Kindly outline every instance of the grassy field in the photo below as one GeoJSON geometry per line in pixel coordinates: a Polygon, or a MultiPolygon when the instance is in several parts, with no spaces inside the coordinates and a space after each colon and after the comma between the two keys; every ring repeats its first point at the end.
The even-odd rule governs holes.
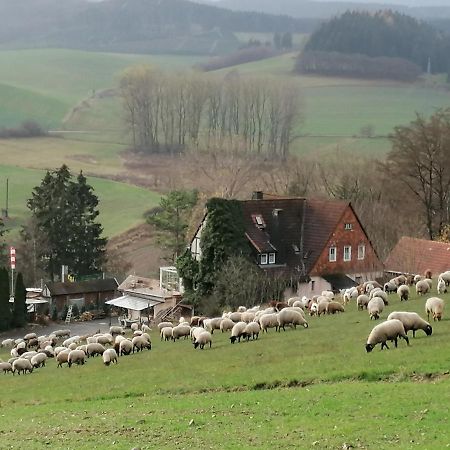
{"type": "MultiPolygon", "coordinates": [[[[18,441],[22,449],[58,448],[81,449],[132,448],[151,449],[217,448],[232,449],[300,448],[341,449],[345,444],[364,449],[443,449],[450,445],[448,422],[450,411],[450,380],[449,375],[450,319],[435,324],[431,338],[419,331],[409,348],[402,339],[397,349],[380,351],[378,346],[370,355],[365,352],[364,344],[375,322],[371,322],[366,311],[360,312],[351,303],[343,315],[309,318],[310,327],[278,333],[272,330],[256,341],[230,345],[227,335],[214,333],[212,349],[194,351],[189,341],[161,342],[156,333],[152,333],[153,349],[140,354],[121,358],[117,366],[105,368],[99,359],[89,360],[85,366],[57,369],[54,361],[26,376],[0,376],[2,418],[0,425],[2,448],[16,448],[18,441]]],[[[390,295],[390,304],[383,313],[383,319],[393,310],[414,310],[423,315],[425,299],[415,297],[401,305],[395,295],[390,295]]],[[[9,358],[4,349],[0,357],[9,358]]],[[[450,293],[443,297],[450,302],[450,293]]]]}
{"type": "MultiPolygon", "coordinates": [[[[105,235],[111,237],[124,232],[130,228],[143,222],[143,212],[157,205],[159,201],[159,195],[155,193],[139,187],[100,178],[88,177],[88,181],[93,187],[100,200],[99,208],[100,212],[99,219],[103,226],[105,235]]],[[[39,184],[44,175],[44,171],[27,169],[12,166],[0,165],[0,195],[2,208],[4,207],[6,186],[6,178],[9,178],[9,218],[5,223],[8,228],[15,228],[25,222],[29,216],[29,211],[26,206],[27,199],[31,197],[32,189],[39,184]]],[[[71,168],[76,175],[76,171],[71,168]]]]}

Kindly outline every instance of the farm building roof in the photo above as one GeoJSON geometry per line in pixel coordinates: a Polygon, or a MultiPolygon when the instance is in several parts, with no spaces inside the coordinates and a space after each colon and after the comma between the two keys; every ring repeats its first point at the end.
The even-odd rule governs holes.
{"type": "Polygon", "coordinates": [[[106,304],[137,311],[141,311],[145,309],[154,306],[162,301],[145,299],[137,297],[130,295],[125,295],[105,302],[106,304]]]}
{"type": "Polygon", "coordinates": [[[76,282],[49,282],[45,284],[51,296],[66,295],[80,294],[96,292],[105,292],[117,290],[118,284],[115,278],[110,278],[106,279],[91,280],[76,282]]]}
{"type": "Polygon", "coordinates": [[[429,270],[432,272],[433,276],[450,269],[450,243],[445,243],[403,236],[398,242],[385,261],[385,271],[394,273],[423,274],[429,270]]]}
{"type": "Polygon", "coordinates": [[[342,289],[346,289],[355,286],[357,286],[357,283],[352,279],[344,274],[332,274],[328,275],[324,275],[323,278],[331,284],[331,287],[333,291],[339,291],[342,289]]]}

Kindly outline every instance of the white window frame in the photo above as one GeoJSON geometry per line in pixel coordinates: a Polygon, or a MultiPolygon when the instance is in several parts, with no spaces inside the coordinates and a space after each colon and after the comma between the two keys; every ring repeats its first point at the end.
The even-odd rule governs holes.
{"type": "Polygon", "coordinates": [[[268,263],[268,257],[267,253],[264,253],[260,254],[260,264],[263,265],[267,265],[268,263]]]}
{"type": "Polygon", "coordinates": [[[268,260],[268,264],[275,264],[276,260],[276,258],[275,253],[269,253],[268,260]]]}
{"type": "Polygon", "coordinates": [[[346,230],[351,230],[353,229],[353,225],[350,223],[345,223],[344,228],[346,230]]]}
{"type": "Polygon", "coordinates": [[[336,262],[337,260],[337,247],[335,246],[330,246],[329,249],[329,262],[336,262]],[[332,250],[334,250],[334,256],[332,256],[332,250]]]}
{"type": "Polygon", "coordinates": [[[365,244],[359,244],[358,247],[358,260],[364,260],[365,256],[365,251],[366,247],[365,244]]]}
{"type": "Polygon", "coordinates": [[[348,246],[344,246],[343,259],[346,262],[352,261],[351,260],[352,247],[350,245],[348,246]],[[348,248],[348,258],[346,258],[346,252],[348,248]]]}

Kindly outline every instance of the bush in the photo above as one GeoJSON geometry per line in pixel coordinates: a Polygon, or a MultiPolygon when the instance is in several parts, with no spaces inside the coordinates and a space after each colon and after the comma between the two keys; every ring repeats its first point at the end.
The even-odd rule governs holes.
{"type": "Polygon", "coordinates": [[[51,318],[53,322],[54,320],[54,322],[58,320],[58,315],[56,307],[54,307],[52,311],[52,313],[51,318]]]}
{"type": "Polygon", "coordinates": [[[18,127],[14,128],[4,128],[0,129],[0,138],[26,138],[44,136],[48,134],[37,122],[33,121],[23,121],[18,127]]]}
{"type": "Polygon", "coordinates": [[[66,304],[63,309],[63,311],[60,318],[62,319],[60,320],[65,320],[67,316],[68,308],[68,307],[66,304]]]}

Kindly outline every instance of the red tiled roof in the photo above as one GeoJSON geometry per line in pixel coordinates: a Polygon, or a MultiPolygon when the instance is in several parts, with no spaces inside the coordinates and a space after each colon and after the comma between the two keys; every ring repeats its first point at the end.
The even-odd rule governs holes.
{"type": "Polygon", "coordinates": [[[414,274],[424,274],[426,270],[431,270],[433,276],[450,269],[450,244],[427,240],[408,237],[402,237],[386,259],[385,264],[385,270],[389,272],[394,272],[414,274]]]}

